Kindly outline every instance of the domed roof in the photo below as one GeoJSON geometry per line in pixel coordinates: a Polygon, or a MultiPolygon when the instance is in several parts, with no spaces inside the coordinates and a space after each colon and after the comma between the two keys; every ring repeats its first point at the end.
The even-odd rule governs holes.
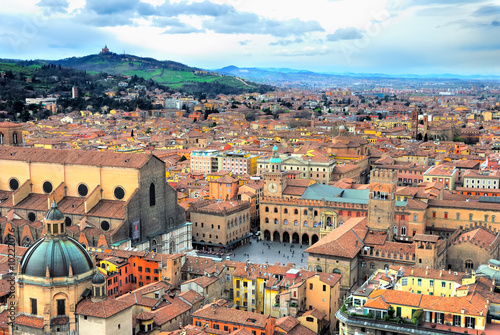
{"type": "Polygon", "coordinates": [[[21,269],[20,274],[38,277],[46,277],[47,266],[51,278],[58,277],[69,277],[70,265],[74,276],[90,271],[93,267],[92,259],[84,247],[74,239],[68,236],[62,236],[58,238],[41,238],[26,251],[21,261],[21,269]]]}
{"type": "Polygon", "coordinates": [[[92,280],[92,284],[104,284],[105,282],[105,277],[99,272],[98,272],[93,276],[92,280]]]}
{"type": "Polygon", "coordinates": [[[51,208],[47,213],[45,218],[46,220],[55,221],[63,220],[64,218],[64,217],[62,213],[58,208],[57,204],[56,204],[55,200],[54,200],[51,206],[51,208]]]}

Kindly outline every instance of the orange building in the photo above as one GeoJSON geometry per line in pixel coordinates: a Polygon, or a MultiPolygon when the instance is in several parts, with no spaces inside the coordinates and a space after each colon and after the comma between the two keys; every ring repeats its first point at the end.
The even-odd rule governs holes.
{"type": "Polygon", "coordinates": [[[237,330],[244,329],[256,335],[270,335],[274,334],[276,320],[272,316],[230,308],[227,307],[227,302],[221,299],[219,301],[206,305],[192,314],[193,321],[193,325],[206,327],[206,332],[210,334],[219,334],[223,331],[228,332],[232,332],[237,330]]]}
{"type": "Polygon", "coordinates": [[[238,180],[228,175],[217,179],[209,181],[209,195],[210,199],[215,199],[228,200],[236,198],[238,191],[238,180]]]}

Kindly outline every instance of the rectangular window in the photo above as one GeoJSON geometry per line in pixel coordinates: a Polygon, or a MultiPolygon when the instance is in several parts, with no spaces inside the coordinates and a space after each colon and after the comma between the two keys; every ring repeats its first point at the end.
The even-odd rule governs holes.
{"type": "Polygon", "coordinates": [[[326,292],[326,285],[323,285],[323,291],[326,292]]]}
{"type": "Polygon", "coordinates": [[[407,286],[407,278],[403,278],[402,281],[401,285],[402,283],[402,286],[407,286]]]}
{"type": "Polygon", "coordinates": [[[461,316],[459,315],[453,315],[453,325],[459,327],[461,326],[461,316]]]}
{"type": "Polygon", "coordinates": [[[142,272],[142,266],[139,266],[138,269],[139,272],[142,272]]]}
{"type": "Polygon", "coordinates": [[[314,284],[310,283],[309,288],[311,290],[313,290],[313,285],[314,284]]]}
{"type": "Polygon", "coordinates": [[[418,286],[422,286],[422,279],[418,279],[417,282],[417,284],[418,286]]]}
{"type": "Polygon", "coordinates": [[[469,328],[473,328],[474,330],[475,326],[475,318],[473,317],[465,317],[465,327],[469,328]]]}
{"type": "Polygon", "coordinates": [[[37,315],[37,300],[38,299],[30,298],[31,306],[31,314],[33,315],[37,315]]]}
{"type": "Polygon", "coordinates": [[[220,329],[218,324],[214,324],[214,329],[218,329],[216,330],[220,329]]]}
{"type": "Polygon", "coordinates": [[[434,281],[432,280],[430,280],[430,282],[429,286],[432,287],[433,287],[434,281]]]}
{"type": "Polygon", "coordinates": [[[66,315],[65,304],[65,299],[58,299],[57,302],[57,315],[66,315]]]}
{"type": "Polygon", "coordinates": [[[145,272],[148,273],[152,272],[151,271],[151,269],[149,268],[145,268],[145,272]]]}
{"type": "Polygon", "coordinates": [[[443,281],[442,284],[442,288],[446,288],[446,282],[443,281]]]}

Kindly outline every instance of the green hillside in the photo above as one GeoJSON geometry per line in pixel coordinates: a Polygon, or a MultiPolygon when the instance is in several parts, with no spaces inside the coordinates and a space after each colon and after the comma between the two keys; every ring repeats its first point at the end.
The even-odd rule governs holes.
{"type": "Polygon", "coordinates": [[[155,59],[124,54],[120,55],[112,53],[107,54],[98,54],[81,57],[75,57],[53,61],[47,61],[45,62],[86,71],[97,72],[103,72],[115,75],[120,74],[132,76],[136,75],[147,80],[151,79],[161,84],[177,90],[181,90],[194,93],[198,93],[208,91],[204,93],[227,93],[231,94],[254,91],[267,91],[272,88],[266,85],[262,85],[231,76],[223,75],[188,66],[181,63],[170,61],[159,61],[155,59]]]}

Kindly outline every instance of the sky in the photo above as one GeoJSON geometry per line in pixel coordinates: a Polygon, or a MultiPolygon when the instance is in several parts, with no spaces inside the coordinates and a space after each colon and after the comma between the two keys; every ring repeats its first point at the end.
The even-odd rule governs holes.
{"type": "Polygon", "coordinates": [[[98,53],[105,44],[113,52],[177,61],[195,67],[214,69],[232,65],[240,67],[282,67],[320,72],[338,72],[405,74],[463,74],[500,75],[500,0],[306,0],[199,0],[193,1],[171,0],[0,0],[0,58],[25,59],[57,59],[98,53]]]}

